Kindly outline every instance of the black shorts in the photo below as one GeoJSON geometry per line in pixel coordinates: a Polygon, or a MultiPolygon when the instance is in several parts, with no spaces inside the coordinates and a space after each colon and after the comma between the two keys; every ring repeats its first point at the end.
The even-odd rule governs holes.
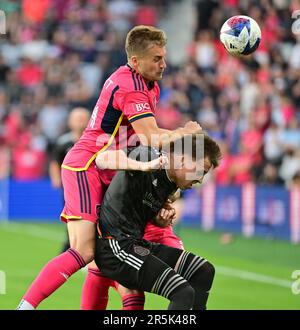
{"type": "Polygon", "coordinates": [[[128,239],[105,239],[97,238],[96,245],[95,261],[103,275],[118,282],[122,285],[130,289],[134,289],[142,291],[153,292],[153,287],[156,281],[166,270],[175,274],[174,268],[179,258],[184,252],[183,250],[147,241],[142,239],[138,240],[128,239]]]}

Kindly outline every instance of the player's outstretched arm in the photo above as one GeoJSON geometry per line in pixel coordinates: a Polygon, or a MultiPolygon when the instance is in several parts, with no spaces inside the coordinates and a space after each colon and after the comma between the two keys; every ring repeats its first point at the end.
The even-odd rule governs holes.
{"type": "Polygon", "coordinates": [[[165,129],[159,128],[156,121],[154,117],[146,117],[148,118],[143,118],[135,121],[131,123],[132,126],[135,132],[139,137],[143,145],[150,145],[156,147],[162,147],[162,146],[170,143],[170,142],[180,138],[186,134],[194,134],[201,133],[202,129],[198,122],[191,121],[187,122],[184,127],[180,127],[173,131],[165,129]]]}
{"type": "Polygon", "coordinates": [[[98,168],[103,169],[120,170],[145,171],[149,171],[158,170],[164,167],[168,163],[168,159],[164,154],[158,158],[148,162],[143,162],[139,161],[129,158],[123,150],[114,150],[112,151],[106,151],[97,155],[96,160],[96,164],[98,168]]]}

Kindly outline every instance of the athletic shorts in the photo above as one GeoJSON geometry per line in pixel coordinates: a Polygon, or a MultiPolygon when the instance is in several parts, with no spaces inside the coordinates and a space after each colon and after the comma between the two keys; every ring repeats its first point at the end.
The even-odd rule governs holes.
{"type": "Polygon", "coordinates": [[[168,226],[164,228],[158,227],[153,224],[149,221],[146,226],[143,238],[148,241],[149,241],[162,244],[179,249],[183,250],[184,248],[183,244],[179,237],[178,236],[174,234],[172,226],[168,226]]]}
{"type": "Polygon", "coordinates": [[[61,174],[64,193],[65,205],[60,217],[63,222],[67,222],[70,220],[79,220],[84,219],[96,223],[99,215],[100,205],[107,188],[110,181],[104,171],[97,168],[95,164],[91,164],[89,168],[85,171],[73,171],[62,168],[61,174]]]}
{"type": "MultiPolygon", "coordinates": [[[[150,242],[142,239],[138,240],[127,238],[117,239],[111,238],[107,239],[103,238],[97,238],[96,245],[95,261],[103,275],[116,281],[129,289],[150,292],[161,294],[153,289],[158,279],[163,278],[167,279],[167,277],[178,276],[174,270],[175,266],[183,252],[182,250],[150,242]]],[[[182,281],[182,285],[186,285],[186,281],[182,281]]]]}

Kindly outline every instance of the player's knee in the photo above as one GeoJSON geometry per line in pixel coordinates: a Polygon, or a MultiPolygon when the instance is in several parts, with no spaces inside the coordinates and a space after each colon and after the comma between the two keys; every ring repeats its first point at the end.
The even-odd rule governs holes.
{"type": "Polygon", "coordinates": [[[84,260],[86,264],[87,264],[94,260],[95,253],[95,249],[92,247],[84,247],[79,245],[79,246],[72,247],[72,249],[76,250],[84,260]]]}
{"type": "Polygon", "coordinates": [[[188,308],[192,308],[192,307],[194,303],[195,295],[195,291],[191,285],[185,285],[187,286],[180,287],[170,298],[171,301],[176,302],[176,301],[180,302],[180,304],[187,307],[188,308]]]}
{"type": "Polygon", "coordinates": [[[135,290],[129,289],[119,284],[118,283],[117,289],[118,293],[123,297],[123,296],[128,295],[142,294],[143,293],[137,290],[135,290]]]}
{"type": "Polygon", "coordinates": [[[206,291],[210,290],[210,289],[212,285],[215,273],[215,268],[211,263],[207,261],[199,268],[189,281],[192,285],[194,287],[200,287],[204,290],[206,291]]]}
{"type": "Polygon", "coordinates": [[[211,263],[207,261],[203,266],[203,269],[204,275],[208,280],[211,284],[214,278],[215,272],[215,268],[211,263]]]}
{"type": "Polygon", "coordinates": [[[195,296],[195,291],[192,286],[188,285],[190,286],[186,286],[183,291],[182,295],[182,299],[186,299],[190,301],[193,305],[195,296]]]}
{"type": "Polygon", "coordinates": [[[83,258],[87,264],[91,262],[92,261],[93,261],[95,253],[94,249],[87,249],[81,254],[83,258]]]}

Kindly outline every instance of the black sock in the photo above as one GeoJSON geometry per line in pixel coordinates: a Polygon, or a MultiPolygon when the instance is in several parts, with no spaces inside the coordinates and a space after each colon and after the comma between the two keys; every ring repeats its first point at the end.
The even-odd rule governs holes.
{"type": "Polygon", "coordinates": [[[201,266],[193,275],[190,279],[189,282],[194,289],[195,291],[195,298],[193,308],[195,310],[206,310],[206,305],[211,287],[213,282],[215,271],[214,266],[208,262],[207,262],[201,266]]]}
{"type": "Polygon", "coordinates": [[[194,302],[195,291],[194,290],[190,285],[187,285],[183,287],[181,286],[179,290],[177,290],[169,297],[170,301],[170,303],[168,307],[168,310],[191,310],[193,306],[194,302]]]}

